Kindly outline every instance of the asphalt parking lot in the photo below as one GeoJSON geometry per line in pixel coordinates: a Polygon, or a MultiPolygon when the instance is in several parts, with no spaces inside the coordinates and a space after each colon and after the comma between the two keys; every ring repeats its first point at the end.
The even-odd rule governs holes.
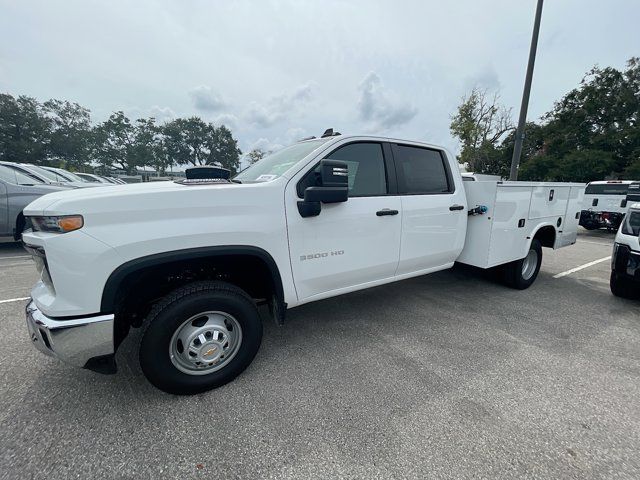
{"type": "Polygon", "coordinates": [[[307,305],[290,311],[284,328],[266,322],[263,345],[253,365],[233,383],[217,390],[189,398],[164,394],[147,384],[131,357],[131,341],[118,358],[120,371],[115,377],[74,369],[42,355],[31,347],[24,322],[24,299],[37,276],[31,261],[18,247],[0,244],[0,478],[337,478],[640,478],[640,303],[611,296],[608,286],[612,233],[581,231],[576,245],[555,252],[545,249],[542,271],[536,283],[527,291],[511,291],[475,270],[460,268],[307,305]],[[557,278],[559,274],[596,260],[603,261],[557,278]]]}

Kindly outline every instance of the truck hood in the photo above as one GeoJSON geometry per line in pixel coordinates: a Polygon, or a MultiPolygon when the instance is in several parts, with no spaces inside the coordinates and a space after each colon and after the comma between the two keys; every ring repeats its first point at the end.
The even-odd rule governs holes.
{"type": "Polygon", "coordinates": [[[182,205],[186,206],[191,203],[201,201],[207,204],[209,199],[237,190],[248,191],[260,191],[268,184],[247,184],[225,183],[201,185],[183,185],[170,181],[165,182],[151,182],[135,184],[105,186],[104,188],[81,188],[56,192],[37,199],[24,208],[25,216],[82,214],[146,210],[173,209],[182,205]]]}

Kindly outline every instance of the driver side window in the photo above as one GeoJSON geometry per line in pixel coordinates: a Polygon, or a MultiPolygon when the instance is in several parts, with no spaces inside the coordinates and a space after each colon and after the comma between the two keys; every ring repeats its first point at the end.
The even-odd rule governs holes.
{"type": "MultiPolygon", "coordinates": [[[[342,146],[324,158],[343,161],[348,164],[348,177],[349,197],[381,196],[388,194],[387,179],[382,145],[374,142],[360,142],[342,146]]],[[[308,186],[320,186],[319,173],[319,166],[315,166],[298,184],[297,192],[299,197],[304,197],[304,191],[308,186]]]]}

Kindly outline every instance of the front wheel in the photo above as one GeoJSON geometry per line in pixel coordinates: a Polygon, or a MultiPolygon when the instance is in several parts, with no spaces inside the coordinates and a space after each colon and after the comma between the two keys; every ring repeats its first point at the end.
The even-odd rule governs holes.
{"type": "Polygon", "coordinates": [[[197,282],[176,290],[165,297],[154,307],[147,318],[147,327],[142,337],[139,353],[140,365],[145,376],[156,387],[166,392],[176,394],[193,394],[216,388],[229,382],[245,370],[257,353],[262,339],[262,325],[255,303],[243,290],[223,282],[197,282]]]}
{"type": "Polygon", "coordinates": [[[537,277],[541,266],[542,258],[542,248],[539,240],[534,239],[526,256],[522,259],[511,262],[503,266],[503,278],[506,285],[512,288],[522,290],[531,286],[537,277]]]}

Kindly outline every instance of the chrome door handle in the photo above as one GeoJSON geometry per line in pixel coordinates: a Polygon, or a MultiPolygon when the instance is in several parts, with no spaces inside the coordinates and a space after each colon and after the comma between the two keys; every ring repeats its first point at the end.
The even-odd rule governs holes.
{"type": "Polygon", "coordinates": [[[376,212],[377,217],[378,216],[389,216],[396,215],[400,212],[398,210],[388,209],[383,209],[376,212]]]}

